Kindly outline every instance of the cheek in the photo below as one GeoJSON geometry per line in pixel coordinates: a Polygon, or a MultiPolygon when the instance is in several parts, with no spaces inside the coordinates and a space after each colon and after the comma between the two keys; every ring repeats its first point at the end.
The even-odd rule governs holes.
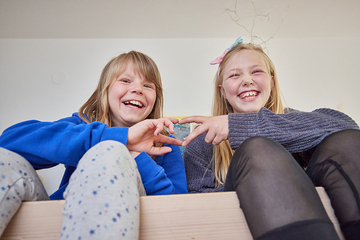
{"type": "Polygon", "coordinates": [[[151,105],[151,108],[153,108],[156,100],[156,92],[154,91],[150,92],[147,94],[147,101],[150,107],[151,105]]]}
{"type": "Polygon", "coordinates": [[[231,97],[231,96],[235,95],[237,96],[238,89],[239,87],[237,83],[237,81],[231,81],[229,80],[224,83],[223,88],[224,97],[227,98],[231,97]]]}
{"type": "Polygon", "coordinates": [[[116,100],[114,99],[117,99],[119,95],[119,92],[117,88],[112,87],[108,92],[108,99],[114,101],[116,100]]]}
{"type": "Polygon", "coordinates": [[[267,78],[262,78],[257,81],[257,83],[263,92],[267,94],[268,95],[270,95],[270,93],[273,87],[273,83],[271,78],[269,78],[265,77],[267,78]]]}

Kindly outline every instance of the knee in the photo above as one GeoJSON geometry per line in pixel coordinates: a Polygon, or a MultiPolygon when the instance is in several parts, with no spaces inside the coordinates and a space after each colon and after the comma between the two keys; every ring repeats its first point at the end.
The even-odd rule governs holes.
{"type": "Polygon", "coordinates": [[[332,134],[326,137],[319,145],[319,150],[322,150],[328,152],[326,153],[331,153],[331,155],[338,154],[343,154],[341,153],[347,154],[350,152],[355,152],[360,153],[360,130],[352,129],[349,129],[341,131],[332,134]]]}
{"type": "Polygon", "coordinates": [[[18,154],[12,151],[0,147],[0,166],[8,165],[16,163],[21,166],[29,166],[30,164],[25,158],[18,154]]]}
{"type": "Polygon", "coordinates": [[[117,156],[115,155],[121,156],[128,155],[129,153],[129,151],[125,145],[120,142],[111,140],[106,140],[108,141],[103,141],[95,145],[87,151],[86,155],[100,155],[104,156],[104,155],[108,156],[110,155],[117,156]]]}
{"type": "Polygon", "coordinates": [[[84,156],[80,159],[79,163],[81,163],[80,167],[81,166],[87,166],[90,168],[95,168],[95,169],[101,165],[102,168],[112,168],[119,165],[122,162],[134,162],[134,160],[126,146],[120,142],[109,140],[106,141],[103,141],[97,144],[88,150],[84,156]]]}
{"type": "Polygon", "coordinates": [[[354,129],[346,129],[348,130],[344,130],[333,133],[324,138],[323,143],[324,144],[329,144],[336,143],[335,146],[344,142],[347,144],[349,143],[354,144],[360,144],[360,130],[354,129]]]}
{"type": "Polygon", "coordinates": [[[99,143],[92,147],[95,148],[99,148],[107,150],[105,149],[109,148],[114,149],[127,150],[126,146],[122,143],[117,141],[111,140],[105,140],[107,141],[103,141],[99,143]]]}
{"type": "Polygon", "coordinates": [[[289,159],[291,156],[289,152],[281,145],[275,141],[271,139],[265,137],[259,136],[255,136],[257,137],[252,137],[244,141],[241,145],[236,151],[232,160],[244,162],[248,165],[259,168],[267,168],[272,165],[277,164],[284,159],[289,159]]]}
{"type": "Polygon", "coordinates": [[[9,150],[2,148],[0,148],[0,168],[1,176],[0,180],[4,180],[6,175],[9,180],[9,178],[15,180],[19,178],[30,178],[37,175],[33,167],[32,166],[25,158],[18,154],[9,150]]]}
{"type": "Polygon", "coordinates": [[[251,137],[244,141],[239,148],[242,149],[250,150],[255,150],[255,152],[260,149],[264,147],[272,147],[276,142],[273,140],[265,137],[259,136],[254,136],[256,137],[251,137]]]}
{"type": "Polygon", "coordinates": [[[271,139],[265,137],[259,136],[255,136],[257,137],[253,137],[246,139],[237,150],[238,151],[245,153],[249,156],[247,157],[256,158],[263,158],[269,155],[273,156],[283,152],[287,152],[287,150],[281,145],[277,142],[271,139]]]}

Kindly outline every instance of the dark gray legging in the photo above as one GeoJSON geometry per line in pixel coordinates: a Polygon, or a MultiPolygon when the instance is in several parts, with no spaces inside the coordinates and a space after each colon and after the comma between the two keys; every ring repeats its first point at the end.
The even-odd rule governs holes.
{"type": "Polygon", "coordinates": [[[263,137],[253,137],[246,140],[236,151],[230,164],[225,185],[225,191],[236,191],[243,211],[254,239],[339,239],[315,189],[314,185],[324,187],[330,199],[344,235],[346,239],[360,239],[360,202],[359,198],[360,184],[360,130],[345,130],[329,135],[316,148],[305,172],[287,150],[277,142],[263,137]]]}

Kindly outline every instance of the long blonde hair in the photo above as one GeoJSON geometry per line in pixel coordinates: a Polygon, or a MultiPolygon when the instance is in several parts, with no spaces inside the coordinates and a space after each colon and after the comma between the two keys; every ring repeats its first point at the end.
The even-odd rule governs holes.
{"type": "MultiPolygon", "coordinates": [[[[223,80],[223,70],[227,63],[234,55],[238,53],[242,50],[254,50],[260,53],[266,64],[269,73],[273,79],[273,86],[268,102],[263,106],[276,113],[283,113],[283,108],[279,86],[277,77],[274,65],[271,60],[263,50],[261,46],[250,43],[246,44],[240,44],[232,48],[224,57],[215,76],[214,81],[214,93],[212,113],[213,116],[226,115],[234,112],[232,107],[222,94],[219,86],[222,86],[223,80]]],[[[231,149],[228,139],[213,147],[213,159],[215,175],[216,187],[217,187],[224,183],[226,178],[228,168],[232,157],[235,151],[231,149]]]]}
{"type": "Polygon", "coordinates": [[[98,121],[106,124],[110,127],[114,127],[111,117],[110,108],[108,98],[108,91],[119,75],[121,75],[126,69],[128,64],[132,63],[136,74],[143,77],[148,81],[154,83],[156,87],[156,100],[153,108],[151,112],[147,117],[147,119],[154,119],[161,118],[163,114],[163,91],[160,73],[155,63],[151,58],[144,54],[136,51],[130,51],[130,52],[119,55],[107,63],[103,70],[97,87],[89,99],[79,108],[79,116],[87,123],[98,121]]]}

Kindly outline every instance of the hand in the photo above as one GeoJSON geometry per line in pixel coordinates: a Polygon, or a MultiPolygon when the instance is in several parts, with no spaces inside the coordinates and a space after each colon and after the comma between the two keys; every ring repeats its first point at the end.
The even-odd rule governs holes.
{"type": "Polygon", "coordinates": [[[228,129],[228,115],[222,115],[220,116],[207,117],[203,116],[193,116],[184,118],[180,120],[179,124],[190,123],[190,122],[201,123],[201,125],[193,130],[184,140],[182,145],[187,146],[190,142],[203,133],[207,132],[205,139],[206,143],[211,143],[214,145],[218,145],[224,140],[228,139],[229,130],[228,129]]]}
{"type": "Polygon", "coordinates": [[[170,133],[174,133],[174,123],[178,123],[178,119],[168,118],[162,118],[160,119],[148,119],[140,122],[136,124],[129,128],[128,133],[127,147],[131,153],[141,152],[143,151],[151,155],[162,155],[171,151],[171,147],[154,147],[154,143],[161,143],[172,144],[180,146],[183,143],[179,140],[160,134],[163,130],[164,126],[168,127],[170,133]]]}

